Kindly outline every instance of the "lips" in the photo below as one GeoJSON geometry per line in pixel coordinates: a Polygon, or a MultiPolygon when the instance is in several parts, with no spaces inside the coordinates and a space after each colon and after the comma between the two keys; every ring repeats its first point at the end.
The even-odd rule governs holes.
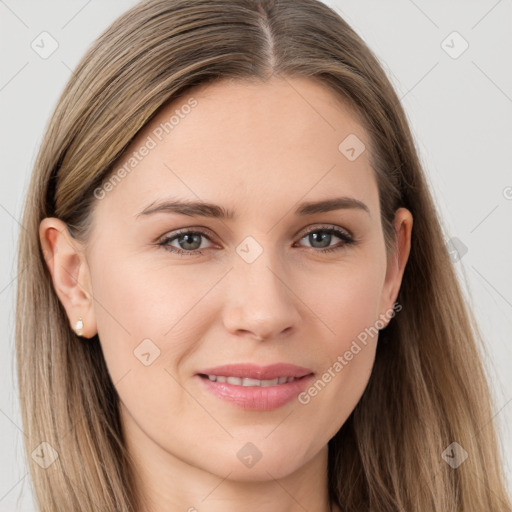
{"type": "Polygon", "coordinates": [[[242,378],[230,376],[223,376],[207,375],[208,379],[215,382],[224,383],[241,386],[248,387],[264,387],[287,383],[288,382],[292,382],[297,378],[293,377],[285,377],[285,376],[273,379],[266,379],[262,380],[250,378],[242,378]]]}
{"type": "Polygon", "coordinates": [[[313,370],[286,363],[278,363],[267,366],[260,366],[252,364],[233,364],[204,369],[197,373],[200,375],[209,376],[234,377],[244,379],[271,380],[285,377],[289,378],[293,377],[298,379],[312,373],[313,370]]]}
{"type": "Polygon", "coordinates": [[[263,367],[251,364],[227,365],[202,370],[196,376],[201,381],[204,388],[216,397],[237,407],[250,411],[269,411],[280,407],[294,399],[312,381],[314,374],[310,369],[283,363],[263,367]]]}

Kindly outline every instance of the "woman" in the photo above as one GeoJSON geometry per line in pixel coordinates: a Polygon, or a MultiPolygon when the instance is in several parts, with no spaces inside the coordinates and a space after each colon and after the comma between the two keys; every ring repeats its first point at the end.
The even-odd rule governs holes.
{"type": "Polygon", "coordinates": [[[37,158],[25,208],[20,250],[17,313],[17,362],[26,439],[37,501],[42,511],[284,510],[335,511],[468,511],[509,510],[492,418],[491,398],[480,359],[478,330],[464,301],[444,242],[442,230],[400,102],[371,50],[333,10],[314,0],[265,1],[147,0],[124,14],[88,49],[60,99],[37,158]]]}

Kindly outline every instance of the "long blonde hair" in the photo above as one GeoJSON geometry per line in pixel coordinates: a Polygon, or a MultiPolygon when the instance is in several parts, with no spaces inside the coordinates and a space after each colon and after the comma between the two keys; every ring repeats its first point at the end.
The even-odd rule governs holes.
{"type": "Polygon", "coordinates": [[[491,397],[481,359],[481,338],[474,318],[464,300],[444,241],[442,228],[420,164],[404,111],[392,86],[371,50],[335,11],[316,0],[149,0],[139,3],[115,21],[89,48],[68,82],[49,123],[36,160],[25,205],[19,249],[16,328],[17,367],[26,449],[37,502],[42,512],[140,511],[133,485],[133,468],[124,443],[118,411],[118,395],[104,363],[98,336],[82,344],[75,335],[53,287],[38,236],[39,223],[46,217],[62,218],[75,238],[87,241],[95,189],[108,177],[125,148],[164,104],[189,92],[193,87],[224,79],[265,80],[271,77],[310,77],[324,84],[355,108],[371,139],[372,164],[378,184],[383,227],[387,250],[393,246],[393,214],[400,205],[409,209],[414,219],[411,250],[398,299],[403,309],[380,334],[374,368],[366,390],[350,417],[329,443],[328,477],[331,497],[343,511],[510,511],[492,414],[491,397]],[[29,455],[44,440],[59,456],[46,470],[34,463],[29,455]],[[456,470],[444,461],[441,453],[455,441],[470,455],[456,470]]]}

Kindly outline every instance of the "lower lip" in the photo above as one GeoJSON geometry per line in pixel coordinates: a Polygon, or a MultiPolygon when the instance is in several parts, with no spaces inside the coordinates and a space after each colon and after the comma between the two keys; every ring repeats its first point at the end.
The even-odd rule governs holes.
{"type": "Polygon", "coordinates": [[[201,380],[208,390],[218,397],[236,406],[246,410],[257,411],[268,411],[276,409],[296,398],[308,385],[315,375],[311,374],[287,383],[264,387],[252,386],[242,386],[216,382],[210,380],[206,377],[196,376],[201,380]]]}

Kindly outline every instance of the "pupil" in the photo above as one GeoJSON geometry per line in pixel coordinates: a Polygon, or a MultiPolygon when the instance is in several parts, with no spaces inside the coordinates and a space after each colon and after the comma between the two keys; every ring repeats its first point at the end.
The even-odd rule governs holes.
{"type": "MultiPolygon", "coordinates": [[[[195,240],[196,244],[199,239],[199,247],[200,245],[200,236],[202,235],[194,234],[187,234],[182,236],[182,239],[186,239],[185,244],[194,244],[194,241],[190,242],[189,241],[188,239],[191,238],[195,238],[195,240]]],[[[197,247],[183,247],[183,245],[180,241],[180,245],[185,249],[191,249],[193,250],[199,248],[197,247]]]]}
{"type": "MultiPolygon", "coordinates": [[[[317,233],[313,233],[309,236],[312,237],[314,241],[318,241],[319,237],[321,240],[319,241],[323,242],[327,241],[328,242],[324,244],[319,247],[328,247],[330,244],[330,240],[331,234],[329,233],[325,233],[325,232],[321,234],[317,233]]],[[[312,243],[310,238],[310,242],[313,247],[315,245],[312,243]]]]}

